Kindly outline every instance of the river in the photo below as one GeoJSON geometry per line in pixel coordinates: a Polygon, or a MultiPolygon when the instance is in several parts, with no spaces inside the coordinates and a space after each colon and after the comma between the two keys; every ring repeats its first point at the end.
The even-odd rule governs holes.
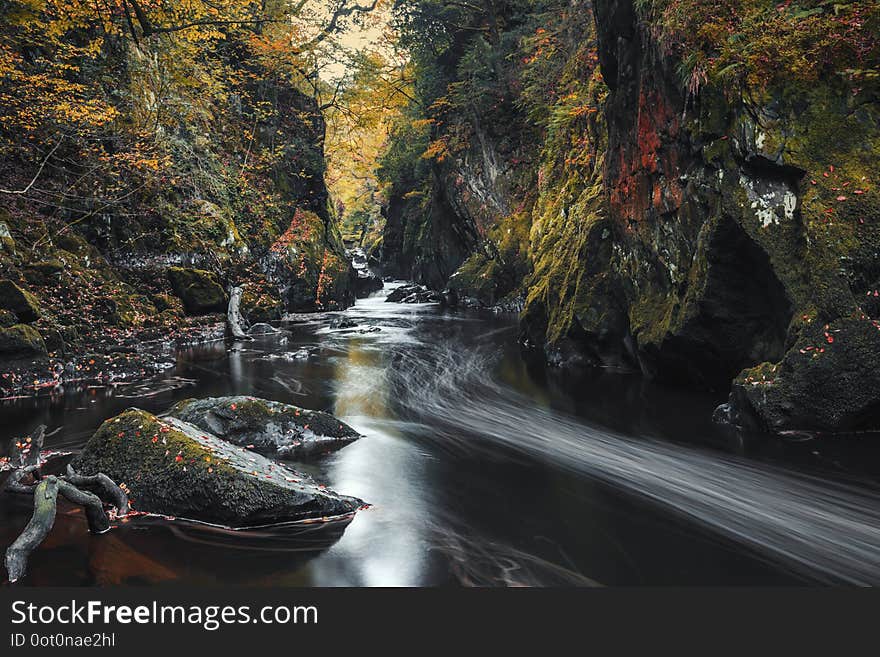
{"type": "MultiPolygon", "coordinates": [[[[880,584],[880,495],[877,439],[785,442],[735,434],[710,423],[711,409],[723,399],[716,394],[665,388],[630,374],[594,371],[576,377],[545,369],[520,353],[515,317],[384,302],[393,284],[344,312],[356,328],[330,329],[330,315],[296,316],[284,324],[289,333],[229,347],[220,341],[176,353],[176,366],[159,378],[142,384],[87,388],[5,404],[0,411],[6,437],[27,433],[37,422],[48,424],[52,449],[77,449],[105,419],[132,405],[158,413],[186,397],[247,394],[330,411],[361,431],[365,437],[309,467],[335,490],[362,498],[373,506],[350,521],[247,532],[230,532],[177,521],[133,520],[102,536],[89,536],[78,510],[65,508],[48,540],[31,556],[29,585],[155,584],[162,583],[316,586],[549,585],[776,585],[826,583],[880,584]]],[[[8,545],[28,520],[25,500],[0,500],[0,543],[8,545]]]]}

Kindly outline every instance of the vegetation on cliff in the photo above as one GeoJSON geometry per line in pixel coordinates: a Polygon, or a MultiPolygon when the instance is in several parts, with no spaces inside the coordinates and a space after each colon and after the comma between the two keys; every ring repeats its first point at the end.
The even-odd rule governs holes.
{"type": "Polygon", "coordinates": [[[493,306],[506,297],[524,299],[523,338],[557,364],[623,365],[669,381],[734,389],[731,420],[777,431],[812,429],[847,431],[880,426],[880,402],[868,354],[880,352],[875,295],[879,285],[877,169],[880,67],[880,4],[873,2],[808,2],[652,0],[466,4],[414,0],[398,3],[401,37],[412,46],[419,83],[385,159],[393,192],[388,203],[384,255],[400,272],[493,306]],[[825,359],[846,376],[819,376],[815,367],[825,359]]]}
{"type": "MultiPolygon", "coordinates": [[[[212,289],[209,303],[198,302],[169,267],[206,271],[223,294],[230,284],[244,284],[244,313],[256,322],[279,317],[283,310],[342,308],[353,300],[352,278],[325,182],[325,103],[333,91],[319,73],[336,33],[375,5],[340,0],[330,4],[273,0],[256,5],[238,0],[156,3],[137,0],[117,0],[99,5],[48,0],[11,0],[0,8],[0,283],[22,291],[42,312],[9,315],[7,322],[29,322],[61,367],[86,347],[143,339],[194,323],[181,315],[220,311],[222,294],[212,289]]],[[[35,354],[30,342],[17,354],[26,360],[35,354]]],[[[57,368],[51,361],[38,366],[45,373],[57,368]]],[[[3,385],[19,376],[13,371],[3,385]]]]}

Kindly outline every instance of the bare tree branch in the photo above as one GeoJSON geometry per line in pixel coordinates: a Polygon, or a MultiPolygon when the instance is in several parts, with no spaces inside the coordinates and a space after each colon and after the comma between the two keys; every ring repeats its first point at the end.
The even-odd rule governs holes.
{"type": "Polygon", "coordinates": [[[24,195],[32,188],[42,171],[48,161],[59,147],[64,138],[64,134],[61,137],[42,162],[33,178],[25,188],[21,190],[9,190],[0,188],[0,193],[16,195],[24,195]]]}

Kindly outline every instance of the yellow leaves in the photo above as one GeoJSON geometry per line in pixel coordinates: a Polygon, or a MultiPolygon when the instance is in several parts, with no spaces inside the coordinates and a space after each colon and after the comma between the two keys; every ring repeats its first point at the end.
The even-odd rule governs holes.
{"type": "Polygon", "coordinates": [[[438,162],[442,162],[450,155],[449,142],[448,136],[444,136],[431,142],[425,152],[420,156],[424,159],[434,159],[438,162]]]}
{"type": "Polygon", "coordinates": [[[575,117],[580,117],[598,113],[598,108],[593,106],[587,105],[583,105],[581,106],[577,106],[569,109],[570,116],[575,117]]]}

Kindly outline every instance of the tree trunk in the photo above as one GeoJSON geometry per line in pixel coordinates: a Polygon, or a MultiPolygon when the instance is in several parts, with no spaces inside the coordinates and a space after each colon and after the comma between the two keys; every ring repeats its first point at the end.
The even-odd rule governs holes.
{"type": "Polygon", "coordinates": [[[230,289],[228,310],[227,315],[227,330],[232,337],[237,340],[251,340],[252,338],[246,334],[243,328],[243,319],[240,312],[240,305],[243,291],[240,286],[235,286],[230,289]]]}

